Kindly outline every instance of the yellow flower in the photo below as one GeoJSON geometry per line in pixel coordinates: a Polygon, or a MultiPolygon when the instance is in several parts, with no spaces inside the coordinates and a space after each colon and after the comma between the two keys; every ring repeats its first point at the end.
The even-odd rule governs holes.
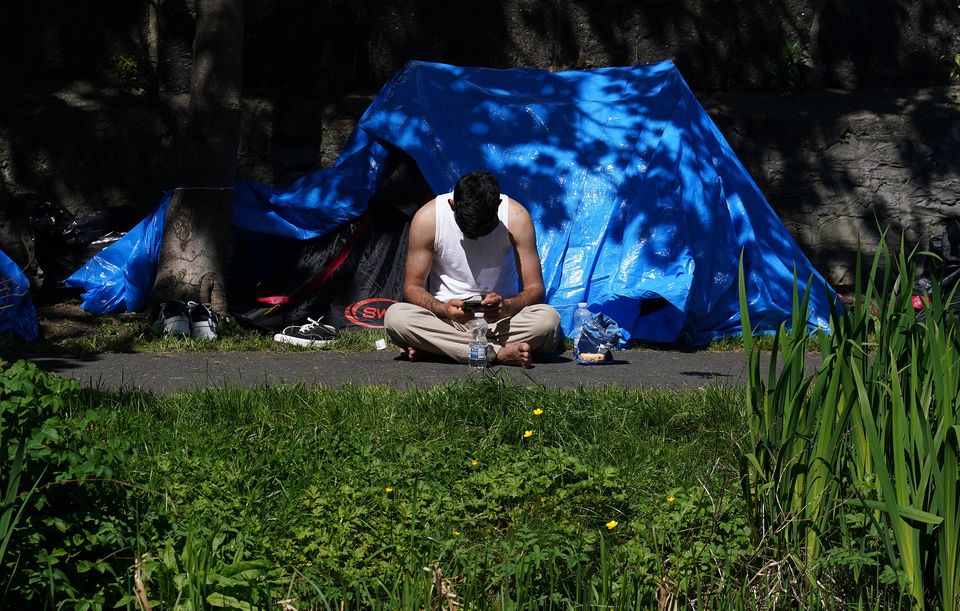
{"type": "Polygon", "coordinates": [[[393,492],[393,488],[391,487],[385,487],[385,493],[389,495],[390,494],[393,492]]]}
{"type": "Polygon", "coordinates": [[[618,522],[616,520],[612,520],[605,525],[609,529],[607,530],[612,530],[616,528],[618,526],[618,522]]]}
{"type": "Polygon", "coordinates": [[[527,430],[523,433],[523,437],[526,438],[530,438],[533,434],[533,430],[527,430]]]}
{"type": "Polygon", "coordinates": [[[452,530],[452,535],[455,537],[459,537],[461,533],[458,531],[454,530],[453,532],[452,530]]]}
{"type": "Polygon", "coordinates": [[[471,459],[470,464],[470,466],[474,468],[478,466],[478,460],[475,459],[471,459]]]}
{"type": "Polygon", "coordinates": [[[543,411],[541,408],[536,408],[532,410],[532,412],[534,416],[538,416],[542,415],[543,411]]]}
{"type": "Polygon", "coordinates": [[[672,504],[676,500],[674,496],[671,495],[666,498],[667,503],[672,504]]]}

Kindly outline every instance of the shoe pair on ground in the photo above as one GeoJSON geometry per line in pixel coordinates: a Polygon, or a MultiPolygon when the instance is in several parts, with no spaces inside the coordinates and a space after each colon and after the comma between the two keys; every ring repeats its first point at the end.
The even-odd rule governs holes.
{"type": "Polygon", "coordinates": [[[217,315],[213,312],[208,304],[203,304],[192,301],[184,302],[177,300],[172,300],[161,303],[158,319],[155,324],[156,331],[164,335],[209,340],[217,339],[217,315]]]}

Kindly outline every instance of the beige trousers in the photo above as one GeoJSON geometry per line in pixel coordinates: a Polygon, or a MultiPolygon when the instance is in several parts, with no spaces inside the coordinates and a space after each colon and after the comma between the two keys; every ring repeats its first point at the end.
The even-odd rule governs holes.
{"type": "MultiPolygon", "coordinates": [[[[466,363],[468,347],[471,337],[467,326],[438,316],[423,308],[409,303],[395,303],[388,308],[384,320],[385,329],[393,342],[402,348],[411,347],[417,350],[447,356],[458,362],[466,363]]],[[[544,353],[555,353],[562,345],[564,337],[559,325],[561,319],[555,309],[545,303],[524,307],[518,314],[488,324],[488,355],[497,353],[505,344],[521,342],[529,343],[533,354],[544,353]]]]}

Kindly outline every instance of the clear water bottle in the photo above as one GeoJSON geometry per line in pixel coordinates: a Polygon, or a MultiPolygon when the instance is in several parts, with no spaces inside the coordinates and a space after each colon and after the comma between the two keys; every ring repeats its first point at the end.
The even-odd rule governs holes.
{"type": "Polygon", "coordinates": [[[592,317],[592,313],[587,308],[587,302],[579,302],[573,316],[573,324],[572,339],[576,342],[579,337],[582,328],[592,317]]]}
{"type": "Polygon", "coordinates": [[[591,320],[592,314],[587,308],[587,302],[579,302],[573,316],[573,322],[572,339],[574,343],[573,349],[575,357],[579,362],[579,352],[578,345],[582,329],[585,324],[591,320]]]}
{"type": "Polygon", "coordinates": [[[473,319],[469,324],[471,338],[468,349],[468,364],[473,369],[484,369],[487,365],[487,332],[488,326],[486,321],[482,312],[476,312],[473,319]]]}

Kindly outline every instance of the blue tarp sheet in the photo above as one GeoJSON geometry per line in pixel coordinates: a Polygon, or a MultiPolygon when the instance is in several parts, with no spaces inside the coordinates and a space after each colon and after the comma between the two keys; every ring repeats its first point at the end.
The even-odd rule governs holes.
{"type": "MultiPolygon", "coordinates": [[[[399,150],[414,159],[429,186],[437,193],[449,191],[461,173],[488,168],[498,177],[503,191],[524,204],[534,219],[548,300],[559,312],[569,333],[576,302],[583,301],[614,318],[633,339],[695,345],[740,332],[737,270],[742,251],[751,321],[755,328],[770,330],[790,316],[795,276],[802,290],[812,276],[809,325],[826,328],[832,292],[798,247],[670,60],[656,64],[551,73],[535,69],[470,68],[423,62],[409,63],[385,85],[359,122],[334,166],[303,177],[284,190],[248,181],[237,182],[233,223],[243,229],[304,239],[320,236],[363,213],[368,199],[383,180],[389,158],[399,150]]],[[[139,250],[139,256],[155,257],[148,265],[122,261],[134,241],[146,238],[135,231],[106,251],[72,276],[69,283],[87,289],[84,307],[95,312],[142,308],[154,277],[141,272],[157,262],[153,243],[139,250]]],[[[143,222],[162,232],[162,212],[143,222]]]]}
{"type": "Polygon", "coordinates": [[[38,333],[38,322],[36,312],[29,295],[29,281],[17,264],[0,250],[0,336],[12,334],[25,341],[33,341],[37,339],[38,333]]]}

